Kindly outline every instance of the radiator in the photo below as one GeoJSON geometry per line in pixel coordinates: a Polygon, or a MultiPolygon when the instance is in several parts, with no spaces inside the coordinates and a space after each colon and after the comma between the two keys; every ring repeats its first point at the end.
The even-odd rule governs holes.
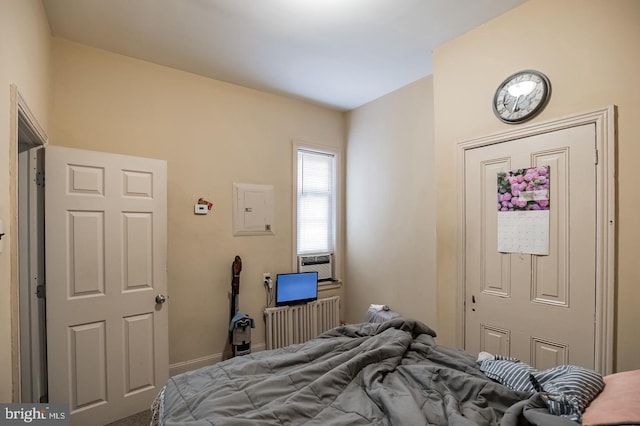
{"type": "Polygon", "coordinates": [[[272,349],[284,347],[293,344],[305,342],[316,337],[320,334],[339,325],[339,296],[333,296],[302,305],[268,308],[264,311],[266,326],[266,349],[272,349]]]}

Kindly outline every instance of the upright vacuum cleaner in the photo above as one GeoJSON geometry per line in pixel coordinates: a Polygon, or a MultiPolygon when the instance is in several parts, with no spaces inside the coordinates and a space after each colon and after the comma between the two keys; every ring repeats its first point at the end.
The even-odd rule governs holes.
{"type": "Polygon", "coordinates": [[[240,256],[236,256],[232,265],[232,276],[231,307],[229,333],[229,338],[232,348],[232,352],[233,356],[245,355],[251,353],[251,328],[255,328],[255,323],[253,319],[247,315],[239,311],[240,273],[242,269],[242,262],[240,256]]]}

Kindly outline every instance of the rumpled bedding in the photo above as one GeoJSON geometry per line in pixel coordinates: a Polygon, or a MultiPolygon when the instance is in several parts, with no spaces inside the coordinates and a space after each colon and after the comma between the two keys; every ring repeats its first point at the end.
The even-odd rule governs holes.
{"type": "Polygon", "coordinates": [[[350,325],[336,328],[307,343],[270,351],[263,351],[235,358],[173,377],[167,383],[156,400],[154,416],[161,425],[316,425],[499,425],[503,426],[530,425],[573,425],[577,423],[549,414],[543,402],[522,392],[514,391],[486,377],[470,354],[435,344],[435,331],[419,321],[398,318],[383,323],[350,325]]]}

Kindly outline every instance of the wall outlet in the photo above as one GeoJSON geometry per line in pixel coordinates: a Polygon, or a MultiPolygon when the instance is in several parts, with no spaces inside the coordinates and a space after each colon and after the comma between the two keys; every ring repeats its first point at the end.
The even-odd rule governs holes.
{"type": "Polygon", "coordinates": [[[268,288],[273,288],[273,284],[270,273],[263,273],[263,283],[264,285],[270,287],[268,288]]]}
{"type": "Polygon", "coordinates": [[[194,211],[195,214],[201,215],[205,215],[209,212],[208,211],[207,205],[201,204],[195,204],[194,211]]]}

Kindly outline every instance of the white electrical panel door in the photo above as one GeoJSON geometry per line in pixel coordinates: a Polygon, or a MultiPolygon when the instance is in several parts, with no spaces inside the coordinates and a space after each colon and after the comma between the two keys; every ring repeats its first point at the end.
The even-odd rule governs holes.
{"type": "Polygon", "coordinates": [[[233,183],[233,194],[234,198],[233,203],[233,235],[237,236],[248,235],[274,235],[273,221],[274,215],[273,186],[269,185],[243,184],[233,183]]]}

